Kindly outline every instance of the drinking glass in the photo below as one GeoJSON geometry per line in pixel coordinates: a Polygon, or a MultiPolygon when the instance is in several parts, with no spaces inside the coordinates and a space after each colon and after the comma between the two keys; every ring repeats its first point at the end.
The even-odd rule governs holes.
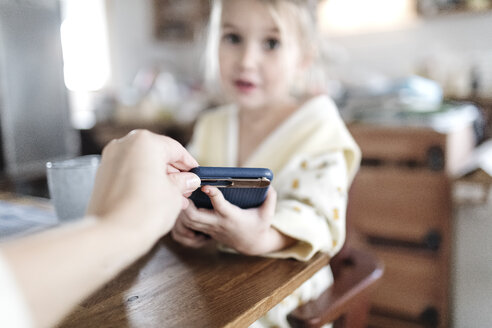
{"type": "Polygon", "coordinates": [[[100,160],[100,155],[87,155],[65,160],[54,161],[46,163],[48,186],[51,200],[58,218],[61,221],[73,220],[83,217],[88,206],[100,160]]]}

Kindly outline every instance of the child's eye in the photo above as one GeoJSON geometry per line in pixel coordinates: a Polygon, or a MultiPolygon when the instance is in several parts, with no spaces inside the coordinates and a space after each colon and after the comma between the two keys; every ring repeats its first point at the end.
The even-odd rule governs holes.
{"type": "Polygon", "coordinates": [[[272,50],[276,49],[280,46],[280,42],[278,39],[274,38],[269,38],[264,42],[264,46],[266,50],[272,50]]]}
{"type": "Polygon", "coordinates": [[[241,38],[238,34],[232,33],[228,33],[224,35],[223,38],[226,42],[233,44],[237,44],[241,42],[241,38]]]}

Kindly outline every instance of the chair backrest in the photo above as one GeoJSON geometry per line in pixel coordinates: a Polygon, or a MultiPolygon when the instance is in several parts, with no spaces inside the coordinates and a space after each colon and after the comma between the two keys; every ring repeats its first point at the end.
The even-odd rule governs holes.
{"type": "Polygon", "coordinates": [[[334,322],[336,327],[348,327],[353,328],[362,327],[366,327],[369,308],[369,297],[384,271],[382,263],[373,255],[365,251],[350,248],[346,248],[344,252],[339,254],[332,259],[331,266],[334,273],[334,284],[329,288],[317,299],[309,302],[297,308],[288,315],[288,322],[293,327],[320,327],[325,324],[334,322]]]}
{"type": "Polygon", "coordinates": [[[384,269],[383,263],[379,259],[369,252],[364,250],[355,248],[351,245],[354,234],[350,221],[350,202],[347,211],[347,230],[346,242],[338,254],[330,260],[330,264],[334,277],[334,284],[321,294],[319,298],[309,302],[297,308],[288,315],[288,322],[293,327],[320,327],[325,324],[333,322],[335,327],[347,327],[354,328],[367,326],[367,319],[370,305],[369,301],[370,295],[382,276],[384,269]]]}

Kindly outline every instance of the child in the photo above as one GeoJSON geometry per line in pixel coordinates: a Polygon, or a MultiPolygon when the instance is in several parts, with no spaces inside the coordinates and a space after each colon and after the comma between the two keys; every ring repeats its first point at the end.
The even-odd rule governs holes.
{"type": "MultiPolygon", "coordinates": [[[[360,152],[341,119],[333,102],[326,96],[309,97],[298,81],[307,81],[306,76],[316,58],[316,40],[314,20],[307,0],[218,0],[213,3],[207,54],[216,56],[207,68],[218,69],[223,92],[233,104],[204,113],[197,122],[189,149],[202,166],[237,166],[270,168],[275,176],[266,200],[260,208],[244,210],[226,202],[217,188],[208,186],[202,188],[214,204],[214,210],[197,209],[191,205],[181,213],[172,233],[176,240],[187,246],[201,247],[210,241],[202,234],[195,234],[193,230],[201,231],[226,248],[245,254],[294,259],[308,261],[318,250],[333,255],[339,251],[345,241],[345,214],[348,188],[359,164],[360,152]]],[[[317,297],[332,283],[331,273],[328,268],[321,270],[296,291],[253,325],[287,327],[286,315],[301,303],[317,297]]]]}

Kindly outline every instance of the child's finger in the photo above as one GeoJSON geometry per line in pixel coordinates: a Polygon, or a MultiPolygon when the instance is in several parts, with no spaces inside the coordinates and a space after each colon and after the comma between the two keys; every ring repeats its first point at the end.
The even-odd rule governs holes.
{"type": "Polygon", "coordinates": [[[260,206],[261,217],[266,218],[274,217],[276,205],[277,199],[277,194],[274,188],[270,186],[265,200],[261,207],[260,206]]]}
{"type": "Polygon", "coordinates": [[[197,248],[202,247],[203,243],[204,244],[209,241],[201,237],[190,237],[192,238],[182,235],[181,235],[174,230],[172,232],[172,236],[174,240],[180,243],[185,246],[193,248],[197,248]]]}
{"type": "Polygon", "coordinates": [[[178,235],[181,236],[191,239],[195,237],[195,235],[193,231],[189,229],[184,226],[181,220],[178,220],[176,223],[174,229],[173,227],[173,232],[178,235]]]}
{"type": "Polygon", "coordinates": [[[210,240],[202,235],[197,234],[193,231],[187,228],[183,225],[181,221],[177,221],[177,222],[171,233],[174,240],[186,246],[196,248],[203,246],[210,240]]]}
{"type": "Polygon", "coordinates": [[[222,193],[217,187],[211,186],[204,186],[203,185],[202,190],[205,194],[207,194],[211,201],[214,210],[223,216],[227,217],[231,212],[235,206],[228,202],[224,197],[222,193]]]}
{"type": "Polygon", "coordinates": [[[185,226],[190,229],[199,231],[208,232],[210,229],[218,224],[218,219],[216,215],[214,215],[212,211],[203,209],[197,209],[191,201],[188,206],[183,212],[182,221],[185,226]]]}

